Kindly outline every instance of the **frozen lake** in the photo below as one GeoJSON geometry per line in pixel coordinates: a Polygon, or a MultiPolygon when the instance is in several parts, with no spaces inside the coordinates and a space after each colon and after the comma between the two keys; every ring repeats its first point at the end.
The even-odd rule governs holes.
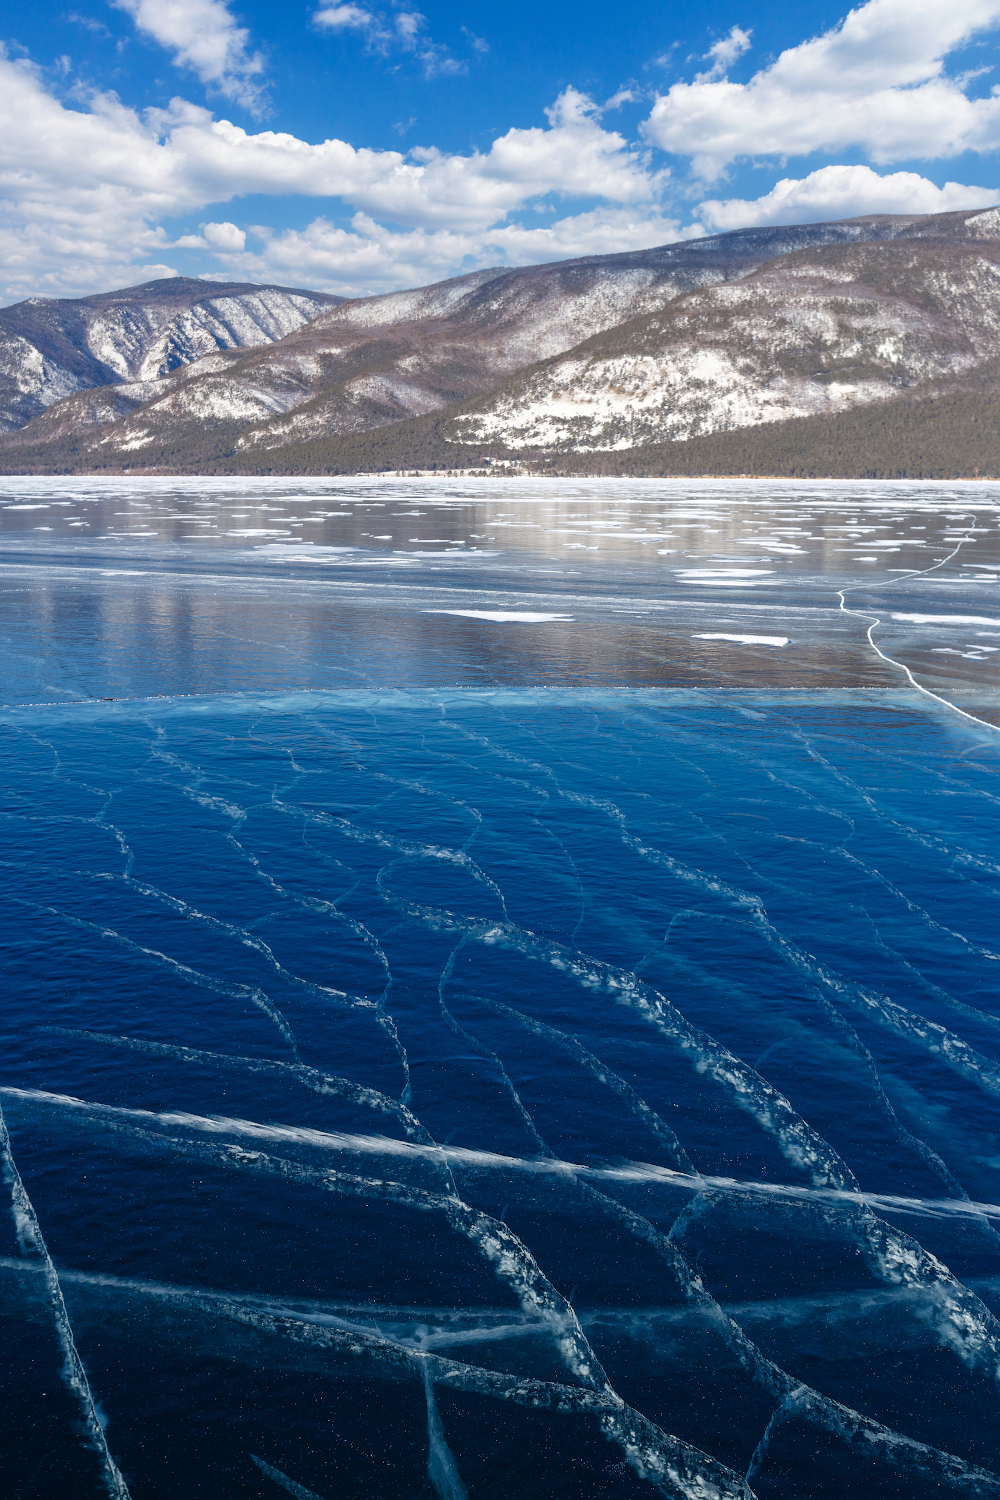
{"type": "Polygon", "coordinates": [[[5,1173],[13,1211],[0,1224],[4,1330],[2,1462],[17,1500],[317,1497],[324,1500],[673,1496],[835,1500],[1000,1495],[1000,1007],[997,926],[1000,733],[1000,485],[209,480],[4,480],[0,496],[3,808],[5,1173]]]}
{"type": "Polygon", "coordinates": [[[0,551],[5,567],[0,630],[6,654],[4,702],[303,688],[464,685],[899,686],[904,674],[882,663],[865,636],[873,618],[881,649],[908,662],[928,686],[999,687],[1000,628],[993,598],[1000,576],[1000,486],[706,481],[503,482],[291,480],[28,480],[0,480],[0,551]]]}

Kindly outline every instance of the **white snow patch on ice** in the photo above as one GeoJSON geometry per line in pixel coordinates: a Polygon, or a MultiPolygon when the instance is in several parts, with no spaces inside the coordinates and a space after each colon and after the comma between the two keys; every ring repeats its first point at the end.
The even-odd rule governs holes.
{"type": "Polygon", "coordinates": [[[499,622],[512,621],[526,623],[542,623],[573,620],[573,615],[519,611],[484,611],[453,609],[425,609],[423,613],[444,614],[499,622]]]}
{"type": "Polygon", "coordinates": [[[926,624],[968,624],[1000,626],[1000,620],[994,618],[966,615],[936,615],[913,613],[892,613],[892,619],[902,621],[926,624]]]}
{"type": "Polygon", "coordinates": [[[677,570],[683,577],[700,578],[719,578],[730,577],[749,578],[773,575],[774,569],[704,568],[687,568],[677,570]]]}
{"type": "Polygon", "coordinates": [[[788,645],[790,638],[781,636],[773,636],[721,633],[703,633],[692,636],[692,639],[705,640],[719,640],[747,644],[757,644],[783,647],[788,645]]]}
{"type": "MultiPolygon", "coordinates": [[[[327,558],[356,552],[361,549],[351,546],[323,546],[299,542],[276,542],[257,546],[254,550],[260,555],[283,558],[305,562],[319,562],[327,558]]],[[[227,533],[231,534],[249,534],[247,533],[227,533]]]]}

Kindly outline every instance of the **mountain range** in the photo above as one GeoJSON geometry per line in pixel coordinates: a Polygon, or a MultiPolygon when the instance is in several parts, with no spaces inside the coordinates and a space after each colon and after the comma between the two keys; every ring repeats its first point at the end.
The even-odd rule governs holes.
{"type": "Polygon", "coordinates": [[[352,472],[404,468],[540,469],[579,473],[1000,474],[1000,208],[927,216],[873,216],[815,225],[745,230],[641,251],[514,269],[481,270],[418,290],[347,300],[301,290],[175,279],[79,300],[33,299],[0,312],[0,466],[4,472],[352,472]]]}

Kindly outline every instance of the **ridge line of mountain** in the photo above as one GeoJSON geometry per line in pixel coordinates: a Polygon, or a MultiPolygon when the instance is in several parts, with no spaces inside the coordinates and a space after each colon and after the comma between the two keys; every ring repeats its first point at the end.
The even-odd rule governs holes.
{"type": "MultiPolygon", "coordinates": [[[[978,209],[939,215],[870,215],[850,221],[744,230],[652,248],[519,268],[486,268],[417,289],[348,300],[294,289],[186,282],[175,286],[170,317],[158,283],[78,300],[91,331],[110,307],[120,326],[112,379],[56,394],[0,441],[0,470],[7,472],[302,472],[303,462],[359,469],[416,467],[419,454],[449,468],[488,458],[576,472],[673,472],[701,454],[710,466],[764,453],[780,464],[812,464],[825,452],[834,472],[847,467],[1000,468],[987,438],[1000,344],[1000,209],[978,209]],[[937,434],[918,462],[911,453],[921,421],[937,434]],[[886,422],[909,432],[910,456],[887,436],[886,422]]],[[[32,299],[36,320],[54,306],[66,323],[66,303],[32,299]]],[[[23,305],[0,312],[0,344],[11,317],[27,317],[23,305]]]]}

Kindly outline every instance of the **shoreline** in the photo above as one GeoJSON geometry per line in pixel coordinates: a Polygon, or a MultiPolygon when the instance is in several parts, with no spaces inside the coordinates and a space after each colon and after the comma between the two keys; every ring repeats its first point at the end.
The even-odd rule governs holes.
{"type": "Polygon", "coordinates": [[[708,472],[693,474],[667,473],[663,474],[597,473],[522,466],[512,467],[429,469],[407,468],[376,470],[338,471],[334,470],[249,472],[242,469],[195,469],[162,467],[136,468],[126,466],[120,469],[28,469],[7,471],[0,468],[0,480],[51,479],[240,479],[253,482],[363,479],[384,481],[423,479],[541,480],[601,482],[676,482],[697,483],[706,481],[751,483],[768,482],[878,484],[1000,484],[1000,475],[938,475],[876,474],[862,475],[779,473],[728,473],[708,472]]]}

